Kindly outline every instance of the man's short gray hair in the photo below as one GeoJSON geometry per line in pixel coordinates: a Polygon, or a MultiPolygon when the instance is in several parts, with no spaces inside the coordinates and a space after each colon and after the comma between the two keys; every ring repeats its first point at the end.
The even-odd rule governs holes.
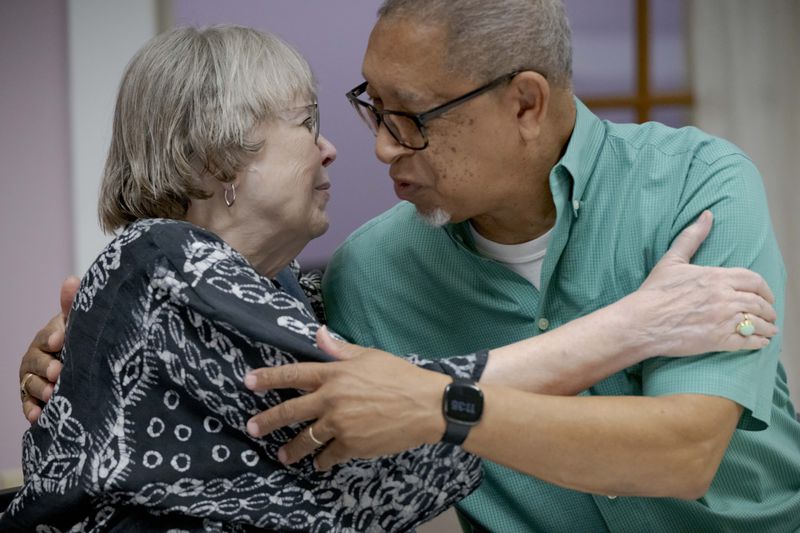
{"type": "Polygon", "coordinates": [[[205,28],[179,28],[154,37],[139,50],[126,68],[117,97],[110,147],[103,175],[99,206],[100,226],[109,233],[137,219],[154,217],[183,218],[192,198],[205,198],[210,195],[199,186],[198,173],[206,172],[222,182],[231,182],[266,141],[252,138],[253,129],[299,99],[305,103],[313,100],[316,92],[315,82],[308,63],[297,51],[276,36],[239,26],[217,26],[205,28]]]}
{"type": "Polygon", "coordinates": [[[520,68],[534,69],[544,75],[556,87],[569,87],[571,83],[572,66],[571,33],[562,1],[556,0],[385,0],[378,12],[380,19],[386,19],[396,16],[428,24],[441,24],[447,32],[446,66],[450,72],[463,73],[477,81],[486,81],[520,68]]]}

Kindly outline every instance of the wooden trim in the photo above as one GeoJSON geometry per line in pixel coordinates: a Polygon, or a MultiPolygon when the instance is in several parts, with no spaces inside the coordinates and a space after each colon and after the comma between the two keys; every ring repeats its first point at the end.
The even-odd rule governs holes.
{"type": "Polygon", "coordinates": [[[636,0],[636,66],[637,94],[636,109],[637,121],[641,123],[649,120],[649,113],[650,111],[649,100],[650,89],[649,84],[649,60],[650,56],[649,35],[649,0],[636,0]]]}
{"type": "Polygon", "coordinates": [[[653,94],[650,82],[651,53],[650,40],[650,0],[636,0],[635,7],[635,35],[634,74],[636,82],[635,95],[620,95],[610,94],[584,98],[583,100],[588,107],[595,109],[626,108],[635,110],[636,121],[641,123],[650,120],[653,108],[659,106],[682,106],[691,107],[695,101],[690,91],[672,92],[653,94]]]}

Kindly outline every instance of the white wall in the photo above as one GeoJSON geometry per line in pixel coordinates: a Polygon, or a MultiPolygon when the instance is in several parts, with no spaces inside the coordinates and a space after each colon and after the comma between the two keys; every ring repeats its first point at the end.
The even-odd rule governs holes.
{"type": "Polygon", "coordinates": [[[71,185],[74,245],[73,272],[81,276],[110,239],[100,231],[97,216],[97,200],[101,176],[110,137],[116,92],[124,69],[130,59],[145,41],[156,34],[157,22],[157,8],[154,0],[68,0],[69,51],[70,129],[73,179],[71,185]]]}
{"type": "Polygon", "coordinates": [[[0,5],[0,76],[0,242],[1,258],[0,299],[2,303],[0,369],[0,486],[19,484],[20,439],[27,426],[20,409],[18,382],[19,359],[36,331],[58,310],[59,285],[70,273],[82,274],[108,239],[100,233],[96,215],[97,191],[110,132],[114,96],[125,64],[144,41],[156,33],[156,11],[153,0],[1,0],[0,5]]]}

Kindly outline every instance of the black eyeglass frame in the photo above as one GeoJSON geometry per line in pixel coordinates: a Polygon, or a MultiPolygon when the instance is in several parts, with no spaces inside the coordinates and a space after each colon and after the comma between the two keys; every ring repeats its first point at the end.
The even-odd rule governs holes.
{"type": "MultiPolygon", "coordinates": [[[[386,125],[387,129],[394,139],[402,146],[409,149],[418,151],[426,149],[429,143],[425,126],[427,122],[438,117],[460,105],[472,99],[493,89],[504,82],[509,81],[520,73],[532,69],[518,69],[490,81],[484,85],[426,111],[421,113],[387,110],[380,110],[371,104],[358,98],[365,92],[368,85],[367,80],[350,91],[346,93],[346,97],[360,115],[357,105],[365,108],[377,119],[374,132],[375,136],[382,123],[386,125]],[[387,122],[386,117],[394,115],[401,116],[412,120],[421,134],[424,144],[418,147],[407,144],[399,138],[399,132],[393,131],[394,125],[390,126],[391,121],[387,122]]],[[[367,124],[369,128],[373,129],[371,125],[367,124]]]]}

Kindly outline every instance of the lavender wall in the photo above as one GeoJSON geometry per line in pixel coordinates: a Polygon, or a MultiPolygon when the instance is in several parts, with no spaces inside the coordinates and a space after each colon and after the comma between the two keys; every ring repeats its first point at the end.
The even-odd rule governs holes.
{"type": "Polygon", "coordinates": [[[18,386],[19,359],[35,331],[58,309],[58,289],[63,278],[70,271],[72,258],[69,203],[69,149],[67,103],[66,18],[65,3],[61,0],[3,0],[0,4],[0,177],[0,246],[1,254],[0,300],[2,307],[0,322],[0,428],[0,471],[19,468],[21,434],[27,426],[20,410],[18,386]]]}
{"type": "MultiPolygon", "coordinates": [[[[357,226],[395,203],[386,168],[375,159],[372,150],[373,139],[351,110],[343,94],[361,81],[360,64],[378,4],[355,1],[306,0],[302,2],[265,2],[258,0],[232,0],[224,3],[213,0],[173,0],[173,21],[175,25],[233,23],[251,26],[278,34],[299,49],[308,59],[320,83],[319,95],[322,117],[322,131],[339,149],[339,159],[330,170],[334,187],[329,209],[332,225],[327,234],[311,243],[299,257],[304,265],[324,264],[337,245],[357,226]]],[[[581,95],[635,90],[633,45],[634,13],[633,0],[607,0],[601,3],[582,0],[565,0],[567,11],[574,29],[576,90],[581,95]]],[[[683,44],[682,3],[671,0],[653,0],[654,56],[653,82],[660,88],[685,87],[687,82],[683,44]]],[[[622,121],[633,121],[633,113],[624,111],[605,111],[604,116],[622,121]]],[[[678,119],[665,115],[669,122],[679,122],[689,117],[680,114],[678,119]]]]}
{"type": "Polygon", "coordinates": [[[229,23],[251,26],[279,35],[298,49],[308,60],[319,82],[322,133],[336,145],[339,156],[330,170],[333,187],[329,210],[331,227],[327,234],[311,242],[299,258],[304,265],[324,264],[337,245],[360,224],[396,203],[386,168],[373,156],[373,137],[351,109],[344,96],[347,91],[362,81],[360,66],[370,30],[375,20],[376,2],[305,0],[301,2],[265,2],[261,0],[234,0],[223,2],[212,0],[173,0],[174,25],[201,25],[229,23]]]}

